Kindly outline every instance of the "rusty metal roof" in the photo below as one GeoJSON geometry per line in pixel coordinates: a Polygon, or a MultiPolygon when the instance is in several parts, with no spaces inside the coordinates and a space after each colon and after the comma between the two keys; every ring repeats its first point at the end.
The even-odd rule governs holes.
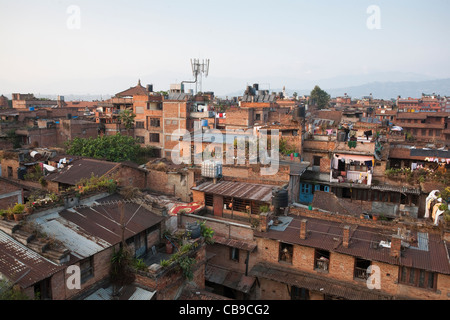
{"type": "MultiPolygon", "coordinates": [[[[113,195],[105,198],[98,200],[98,203],[88,206],[77,207],[53,214],[44,216],[36,219],[37,224],[48,234],[63,242],[78,258],[88,257],[122,241],[122,235],[121,210],[117,203],[108,200],[115,199],[113,195]]],[[[161,222],[164,218],[151,212],[144,207],[137,203],[132,202],[128,202],[124,204],[124,215],[123,222],[126,226],[124,234],[125,240],[161,222]]]]}
{"type": "Polygon", "coordinates": [[[397,258],[391,256],[389,248],[379,246],[380,241],[389,241],[394,232],[386,229],[356,225],[351,226],[350,240],[348,249],[342,246],[343,227],[348,224],[339,222],[308,217],[292,216],[293,220],[284,231],[277,231],[270,229],[266,232],[261,232],[255,231],[255,236],[272,239],[294,244],[340,253],[357,257],[372,261],[377,261],[395,265],[411,267],[444,274],[450,274],[450,262],[447,255],[447,250],[445,242],[441,240],[439,235],[429,233],[428,250],[418,250],[412,247],[406,248],[402,251],[401,257],[397,258]],[[306,239],[300,239],[300,221],[307,218],[307,235],[306,239]]]}
{"type": "Polygon", "coordinates": [[[209,264],[207,264],[205,272],[205,277],[208,281],[228,287],[245,293],[249,293],[253,286],[256,280],[256,278],[252,276],[245,276],[244,274],[226,269],[225,268],[209,264]]]}
{"type": "Polygon", "coordinates": [[[245,250],[250,252],[254,252],[252,251],[258,246],[254,243],[251,243],[246,241],[227,238],[216,235],[213,236],[214,243],[216,243],[230,247],[245,250]]]}
{"type": "Polygon", "coordinates": [[[45,179],[51,181],[62,183],[70,185],[76,185],[80,180],[85,178],[89,179],[92,175],[100,177],[104,175],[121,164],[117,163],[93,159],[74,159],[73,162],[67,165],[63,168],[54,173],[49,174],[45,179]]]}
{"type": "Polygon", "coordinates": [[[223,181],[215,183],[209,181],[203,183],[198,186],[192,188],[192,190],[195,190],[207,193],[216,194],[224,196],[233,197],[257,201],[266,202],[271,202],[272,198],[272,191],[276,186],[271,185],[255,184],[239,182],[227,181],[223,181]]]}
{"type": "Polygon", "coordinates": [[[11,282],[19,285],[23,288],[26,288],[48,277],[61,270],[66,266],[61,266],[40,255],[34,251],[28,248],[5,233],[0,230],[0,274],[4,275],[11,282]]]}

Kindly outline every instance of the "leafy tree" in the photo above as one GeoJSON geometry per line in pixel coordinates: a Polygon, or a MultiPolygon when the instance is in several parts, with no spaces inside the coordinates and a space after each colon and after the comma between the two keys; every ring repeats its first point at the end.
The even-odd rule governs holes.
{"type": "Polygon", "coordinates": [[[131,110],[127,109],[124,110],[119,113],[119,119],[126,129],[133,129],[134,127],[134,120],[136,116],[131,110]]]}
{"type": "Polygon", "coordinates": [[[312,104],[317,106],[319,110],[327,107],[331,97],[327,92],[323,90],[318,86],[316,85],[314,89],[311,91],[310,98],[312,102],[312,104]]]}
{"type": "Polygon", "coordinates": [[[130,136],[122,135],[118,133],[118,134],[110,136],[103,136],[95,138],[76,138],[68,142],[66,151],[68,154],[94,158],[99,159],[104,159],[115,162],[130,161],[141,163],[145,163],[144,155],[148,157],[152,156],[151,149],[147,147],[142,148],[137,140],[130,136]]]}

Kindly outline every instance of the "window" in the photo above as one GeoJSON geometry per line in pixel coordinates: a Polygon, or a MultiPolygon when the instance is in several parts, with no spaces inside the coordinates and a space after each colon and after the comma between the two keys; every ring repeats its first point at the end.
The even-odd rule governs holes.
{"type": "Polygon", "coordinates": [[[152,142],[160,142],[160,137],[159,133],[150,133],[149,138],[151,143],[152,142]]]}
{"type": "Polygon", "coordinates": [[[141,136],[136,136],[136,139],[139,143],[144,144],[145,142],[145,137],[141,136]]]}
{"type": "Polygon", "coordinates": [[[230,247],[230,259],[237,262],[239,261],[239,249],[237,248],[232,247],[231,249],[230,247]]]}
{"type": "Polygon", "coordinates": [[[279,252],[279,261],[290,263],[292,263],[293,251],[293,245],[281,242],[280,241],[279,252]]]}
{"type": "Polygon", "coordinates": [[[262,120],[261,119],[261,115],[260,114],[256,114],[255,116],[255,120],[258,121],[262,120]]]}
{"type": "Polygon", "coordinates": [[[313,185],[309,184],[302,183],[301,186],[301,193],[310,194],[312,193],[312,186],[313,185]]]}
{"type": "Polygon", "coordinates": [[[153,127],[160,127],[160,119],[156,118],[151,118],[150,121],[150,126],[153,127]]]}
{"type": "Polygon", "coordinates": [[[400,272],[399,279],[399,283],[411,286],[428,289],[432,290],[436,290],[436,278],[435,273],[426,271],[421,269],[417,269],[406,267],[401,267],[400,272]]]}
{"type": "Polygon", "coordinates": [[[313,159],[313,165],[316,166],[320,166],[320,161],[322,157],[318,156],[314,156],[313,159]]]}
{"type": "Polygon", "coordinates": [[[371,265],[371,261],[363,259],[357,258],[355,259],[354,274],[354,278],[357,279],[367,280],[369,276],[369,275],[367,272],[368,267],[371,265]]]}
{"type": "Polygon", "coordinates": [[[178,121],[176,120],[172,120],[172,125],[178,125],[178,121]]]}
{"type": "Polygon", "coordinates": [[[82,284],[86,282],[88,280],[93,277],[94,273],[93,262],[93,258],[92,256],[90,257],[85,259],[80,262],[81,282],[82,284]]]}
{"type": "Polygon", "coordinates": [[[424,136],[426,136],[426,129],[422,129],[421,131],[421,135],[424,136]]]}
{"type": "Polygon", "coordinates": [[[329,251],[316,249],[315,252],[315,262],[314,269],[318,271],[323,271],[328,272],[329,263],[330,255],[329,251]]]}
{"type": "Polygon", "coordinates": [[[12,167],[8,166],[7,168],[7,172],[8,178],[12,178],[13,174],[13,170],[12,167]]]}
{"type": "Polygon", "coordinates": [[[144,122],[142,121],[136,121],[135,124],[135,128],[144,128],[144,122]]]}
{"type": "Polygon", "coordinates": [[[212,208],[213,204],[213,194],[210,194],[206,193],[205,196],[205,206],[211,206],[212,208]]]}

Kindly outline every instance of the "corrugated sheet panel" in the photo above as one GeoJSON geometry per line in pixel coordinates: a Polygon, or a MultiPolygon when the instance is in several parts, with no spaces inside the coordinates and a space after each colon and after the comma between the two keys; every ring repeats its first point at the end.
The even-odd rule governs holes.
{"type": "Polygon", "coordinates": [[[93,235],[88,233],[77,225],[61,217],[57,214],[45,216],[36,220],[36,221],[41,228],[43,232],[59,240],[75,255],[79,258],[83,258],[91,256],[98,252],[103,250],[111,245],[111,244],[93,235]]]}
{"type": "Polygon", "coordinates": [[[26,288],[37,282],[49,277],[58,271],[63,269],[64,267],[58,265],[49,260],[23,245],[2,231],[0,231],[0,273],[13,282],[17,282],[21,287],[26,288]]]}
{"type": "Polygon", "coordinates": [[[272,198],[272,191],[275,186],[268,185],[254,184],[238,182],[227,181],[223,181],[214,184],[213,182],[206,182],[196,187],[191,188],[194,190],[225,196],[240,198],[245,199],[266,202],[271,202],[272,198]]]}
{"type": "Polygon", "coordinates": [[[72,163],[68,165],[64,168],[57,172],[51,174],[47,176],[46,180],[53,181],[70,185],[74,185],[82,179],[89,179],[93,173],[96,176],[100,177],[119,165],[118,163],[89,159],[75,159],[72,163]]]}

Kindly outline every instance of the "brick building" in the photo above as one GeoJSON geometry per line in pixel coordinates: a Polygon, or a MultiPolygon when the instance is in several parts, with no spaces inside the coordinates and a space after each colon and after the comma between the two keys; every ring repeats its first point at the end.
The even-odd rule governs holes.
{"type": "Polygon", "coordinates": [[[15,283],[23,292],[31,298],[59,300],[79,299],[90,293],[95,289],[109,281],[111,268],[111,257],[124,240],[133,257],[140,257],[151,251],[152,247],[159,244],[162,231],[161,222],[163,218],[151,212],[141,205],[129,202],[123,204],[123,211],[113,202],[121,199],[116,195],[112,195],[97,200],[96,205],[76,207],[69,210],[55,211],[49,214],[32,215],[28,217],[30,222],[34,222],[39,230],[54,238],[57,244],[50,244],[45,239],[33,237],[33,230],[23,226],[13,225],[0,221],[0,248],[2,256],[22,262],[22,268],[11,268],[5,263],[0,264],[0,274],[10,281],[15,283]],[[81,285],[80,289],[70,287],[70,277],[74,272],[67,269],[72,266],[79,266],[81,273],[81,285]],[[128,222],[122,234],[122,220],[128,222]]]}

